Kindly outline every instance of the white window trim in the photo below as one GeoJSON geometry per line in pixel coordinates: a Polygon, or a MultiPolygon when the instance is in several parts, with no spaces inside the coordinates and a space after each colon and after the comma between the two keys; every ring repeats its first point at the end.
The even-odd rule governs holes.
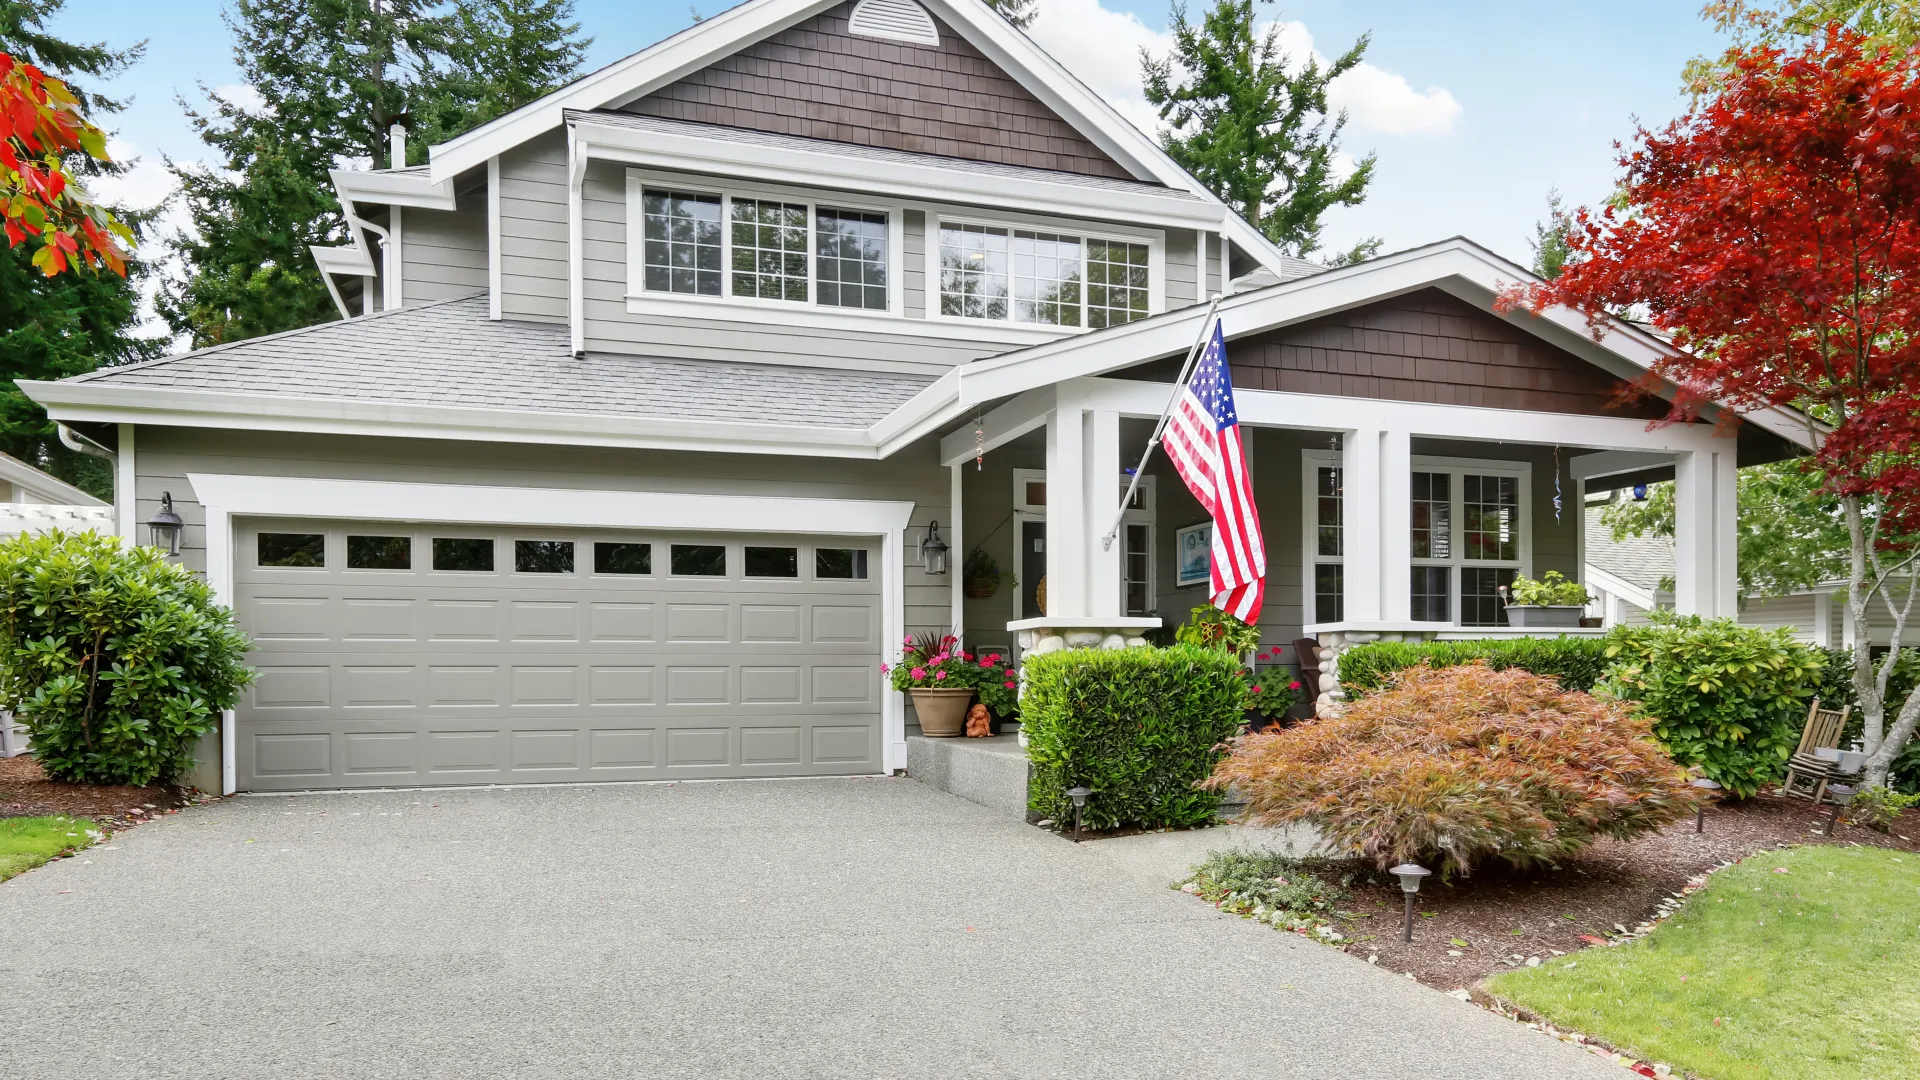
{"type": "Polygon", "coordinates": [[[732,317],[763,321],[765,312],[780,312],[791,322],[795,316],[832,327],[853,319],[855,328],[870,330],[874,319],[901,319],[904,315],[904,204],[865,197],[825,197],[821,192],[789,187],[732,183],[716,184],[708,179],[629,168],[626,174],[627,309],[631,313],[701,318],[728,317],[722,313],[732,308],[732,317]],[[715,196],[721,199],[721,294],[717,296],[649,291],[644,288],[644,191],[649,188],[715,196]],[[732,287],[732,205],[735,198],[803,204],[807,209],[807,300],[803,302],[735,296],[732,287]],[[885,214],[887,218],[887,308],[883,310],[819,305],[816,299],[816,213],[822,209],[885,214]]]}
{"type": "MultiPolygon", "coordinates": [[[[1446,566],[1452,568],[1449,620],[1410,622],[1410,625],[1448,629],[1489,629],[1461,624],[1462,594],[1460,568],[1484,567],[1513,569],[1520,575],[1531,576],[1535,527],[1532,512],[1532,461],[1424,456],[1412,456],[1410,471],[1447,473],[1454,478],[1450,481],[1451,555],[1448,559],[1413,558],[1401,572],[1410,575],[1413,566],[1446,566]],[[1461,478],[1466,474],[1512,477],[1518,481],[1519,558],[1512,560],[1467,560],[1462,533],[1464,484],[1461,478]]],[[[1315,608],[1314,567],[1320,563],[1344,563],[1344,556],[1321,556],[1317,554],[1317,468],[1342,465],[1343,456],[1340,451],[1309,449],[1302,451],[1302,622],[1309,627],[1320,623],[1315,608]]],[[[1347,528],[1343,491],[1342,529],[1347,528]]]]}
{"type": "Polygon", "coordinates": [[[1005,213],[986,214],[957,208],[935,206],[927,209],[924,263],[925,320],[930,324],[1008,329],[1062,338],[1088,333],[1085,302],[1085,243],[1090,240],[1145,244],[1149,249],[1148,318],[1166,311],[1166,247],[1164,231],[1064,219],[1005,213]],[[943,227],[961,225],[999,229],[1075,235],[1082,243],[1082,317],[1080,326],[1060,326],[1004,320],[981,319],[944,315],[940,310],[940,233],[943,227]]]}
{"type": "MultiPolygon", "coordinates": [[[[768,522],[780,522],[784,534],[879,537],[881,544],[879,579],[882,599],[881,653],[903,637],[905,621],[905,532],[915,504],[904,501],[729,496],[663,492],[503,487],[222,474],[188,473],[187,481],[204,512],[207,580],[218,602],[231,606],[235,596],[234,518],[242,516],[457,524],[502,527],[563,527],[764,533],[768,522]]],[[[906,767],[904,699],[881,687],[882,768],[889,773],[906,767]]],[[[224,711],[222,727],[222,794],[233,794],[237,784],[237,732],[233,710],[224,711]]]]}
{"type": "MultiPolygon", "coordinates": [[[[1046,521],[1047,505],[1028,502],[1025,496],[1027,484],[1031,482],[1045,483],[1048,475],[1044,469],[1011,469],[1014,525],[1013,536],[1014,558],[1013,619],[1017,621],[1025,618],[1021,608],[1023,597],[1022,584],[1019,580],[1023,521],[1046,521]]],[[[1141,508],[1123,511],[1121,525],[1140,524],[1148,525],[1147,568],[1146,581],[1149,599],[1157,605],[1157,477],[1141,476],[1138,490],[1143,504],[1141,508]]],[[[1124,606],[1125,571],[1123,546],[1120,577],[1116,584],[1121,590],[1121,601],[1124,606]]],[[[1116,500],[1125,494],[1127,478],[1123,476],[1118,484],[1116,500]]],[[[1117,541],[1124,545],[1124,532],[1117,541]]]]}

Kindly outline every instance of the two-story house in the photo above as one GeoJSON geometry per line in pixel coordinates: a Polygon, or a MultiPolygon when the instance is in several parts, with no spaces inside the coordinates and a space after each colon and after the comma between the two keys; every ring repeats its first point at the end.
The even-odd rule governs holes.
{"type": "Polygon", "coordinates": [[[1030,40],[976,0],[752,0],[436,147],[427,166],[335,174],[353,244],[315,253],[340,306],[340,321],[26,388],[58,421],[116,450],[121,533],[134,539],[165,497],[187,523],[180,557],[205,572],[253,637],[259,678],[213,748],[223,790],[875,773],[903,767],[911,713],[878,674],[910,631],[961,629],[974,646],[1018,647],[1039,632],[1130,636],[1203,602],[1192,556],[1204,514],[1157,457],[1124,513],[1120,495],[1217,294],[1270,557],[1266,640],[1506,632],[1496,590],[1517,573],[1580,572],[1582,490],[1670,475],[1680,486],[1677,607],[1713,614],[1733,609],[1733,467],[1782,455],[1803,430],[1786,415],[1651,427],[1667,404],[1617,399],[1669,345],[1624,322],[1595,337],[1575,314],[1499,314],[1493,299],[1526,271],[1458,238],[1330,271],[1286,257],[1030,40]],[[967,590],[961,568],[979,550],[1002,571],[967,590]]]}

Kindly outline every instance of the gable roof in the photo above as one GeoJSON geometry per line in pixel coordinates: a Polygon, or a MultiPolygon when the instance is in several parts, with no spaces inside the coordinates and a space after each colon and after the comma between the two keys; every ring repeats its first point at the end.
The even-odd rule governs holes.
{"type": "MultiPolygon", "coordinates": [[[[748,0],[431,149],[429,175],[434,183],[444,183],[509,149],[564,125],[566,111],[619,109],[743,49],[839,5],[847,0],[748,0]]],[[[1184,170],[1149,136],[1143,133],[1024,34],[978,0],[919,0],[927,9],[1136,179],[1185,191],[1221,210],[1221,232],[1258,262],[1279,272],[1282,256],[1279,249],[1184,170]]]]}
{"type": "Polygon", "coordinates": [[[11,455],[0,453],[0,479],[28,493],[32,499],[16,501],[37,504],[47,504],[76,507],[104,507],[108,504],[79,488],[11,455]]]}

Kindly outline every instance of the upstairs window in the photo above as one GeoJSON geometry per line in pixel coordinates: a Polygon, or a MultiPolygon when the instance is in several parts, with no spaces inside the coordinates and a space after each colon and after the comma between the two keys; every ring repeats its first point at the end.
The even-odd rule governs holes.
{"type": "Polygon", "coordinates": [[[938,229],[939,312],[943,317],[1074,328],[1106,328],[1150,315],[1151,247],[1144,243],[971,223],[941,222],[938,229]]]}
{"type": "Polygon", "coordinates": [[[888,222],[886,214],[822,209],[816,213],[816,279],[817,301],[821,306],[854,308],[885,311],[888,307],[887,284],[887,244],[888,222]]]}
{"type": "Polygon", "coordinates": [[[644,220],[644,288],[649,291],[711,296],[722,295],[722,252],[721,201],[720,196],[648,190],[643,198],[644,220]]]}
{"type": "Polygon", "coordinates": [[[808,299],[806,205],[751,199],[731,200],[732,290],[733,296],[804,302],[808,299]]]}

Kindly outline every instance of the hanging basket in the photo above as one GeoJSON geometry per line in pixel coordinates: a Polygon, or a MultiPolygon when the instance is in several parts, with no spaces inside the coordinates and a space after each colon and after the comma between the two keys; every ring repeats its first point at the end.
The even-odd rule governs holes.
{"type": "Polygon", "coordinates": [[[978,575],[966,578],[963,582],[963,592],[966,597],[976,599],[982,599],[991,597],[997,593],[1000,583],[1000,579],[998,574],[978,575]]]}

